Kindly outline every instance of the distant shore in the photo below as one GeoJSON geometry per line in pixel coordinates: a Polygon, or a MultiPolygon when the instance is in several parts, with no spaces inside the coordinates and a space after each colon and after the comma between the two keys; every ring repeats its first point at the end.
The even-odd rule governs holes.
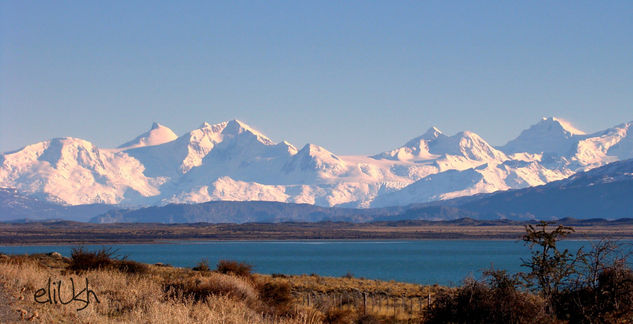
{"type": "MultiPolygon", "coordinates": [[[[249,241],[266,240],[276,241],[287,240],[440,240],[444,239],[459,240],[519,240],[525,232],[525,223],[512,221],[481,221],[467,219],[454,221],[403,221],[360,223],[332,222],[306,223],[258,223],[236,224],[209,224],[205,223],[187,224],[124,223],[110,224],[98,224],[64,221],[52,222],[0,223],[0,245],[56,245],[79,244],[143,244],[166,243],[170,241],[249,241]]],[[[568,238],[573,239],[633,239],[633,220],[620,220],[616,221],[596,220],[586,221],[568,220],[560,222],[572,225],[577,231],[568,238]]]]}

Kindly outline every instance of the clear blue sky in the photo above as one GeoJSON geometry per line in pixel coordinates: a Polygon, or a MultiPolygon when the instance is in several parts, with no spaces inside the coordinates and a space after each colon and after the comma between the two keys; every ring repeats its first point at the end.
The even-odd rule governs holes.
{"type": "Polygon", "coordinates": [[[543,116],[560,116],[585,131],[596,131],[633,119],[633,1],[494,1],[361,1],[216,2],[166,1],[19,1],[0,1],[0,153],[52,137],[71,136],[87,139],[102,147],[114,147],[147,130],[153,121],[164,123],[180,135],[207,121],[213,123],[236,118],[247,122],[276,141],[287,140],[300,147],[309,142],[321,145],[338,154],[377,153],[400,145],[434,125],[449,134],[464,130],[475,131],[494,145],[503,144],[543,116]]]}

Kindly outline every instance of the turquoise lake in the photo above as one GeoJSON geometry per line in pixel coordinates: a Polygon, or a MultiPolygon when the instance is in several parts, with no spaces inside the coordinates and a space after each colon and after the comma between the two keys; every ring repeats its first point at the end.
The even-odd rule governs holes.
{"type": "MultiPolygon", "coordinates": [[[[489,269],[492,265],[497,269],[504,269],[514,272],[526,270],[521,266],[521,258],[529,258],[529,249],[520,241],[488,240],[420,240],[412,241],[266,241],[176,242],[160,244],[117,244],[105,245],[118,250],[118,254],[139,262],[150,263],[160,262],[181,267],[191,267],[204,258],[213,266],[221,259],[236,260],[252,264],[256,273],[310,274],[314,273],[325,276],[342,276],[349,272],[358,277],[426,284],[457,285],[468,275],[480,278],[482,270],[489,269]]],[[[56,251],[68,257],[72,248],[77,246],[54,245],[56,246],[0,246],[0,252],[9,254],[42,253],[56,251]]],[[[564,241],[559,245],[574,252],[582,246],[591,248],[591,241],[564,241]]],[[[100,249],[104,245],[84,245],[89,249],[100,249]]],[[[633,241],[622,241],[618,243],[630,245],[633,241]]]]}

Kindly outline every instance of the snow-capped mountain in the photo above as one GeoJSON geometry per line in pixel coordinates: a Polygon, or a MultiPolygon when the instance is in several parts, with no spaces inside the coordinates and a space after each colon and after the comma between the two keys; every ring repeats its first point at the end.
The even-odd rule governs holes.
{"type": "Polygon", "coordinates": [[[132,140],[121,145],[118,148],[123,150],[128,149],[147,146],[152,146],[161,144],[169,142],[175,140],[178,136],[169,128],[154,122],[150,130],[140,135],[132,140]]]}
{"type": "MultiPolygon", "coordinates": [[[[443,206],[449,206],[472,212],[475,218],[487,218],[538,219],[543,220],[568,218],[584,219],[597,218],[616,219],[633,217],[633,208],[630,201],[633,190],[633,159],[614,162],[588,171],[581,171],[568,178],[540,186],[461,198],[450,201],[441,202],[443,206]]],[[[408,215],[415,215],[416,211],[410,211],[408,215]]]]}
{"type": "Polygon", "coordinates": [[[610,162],[633,157],[632,123],[623,124],[588,136],[559,118],[545,118],[502,147],[495,148],[475,133],[467,131],[448,136],[435,127],[398,148],[371,156],[353,156],[337,155],[318,145],[306,144],[300,149],[285,141],[277,143],[244,122],[233,120],[216,124],[203,123],[200,127],[178,137],[166,126],[155,123],[150,130],[117,148],[103,149],[87,141],[74,138],[59,138],[30,145],[16,151],[0,154],[0,187],[8,187],[52,201],[72,205],[99,203],[141,206],[226,200],[240,201],[257,200],[314,204],[324,206],[366,207],[410,204],[483,193],[542,185],[610,162]]]}
{"type": "Polygon", "coordinates": [[[504,161],[508,159],[506,155],[491,146],[477,134],[469,131],[461,132],[450,137],[445,135],[436,127],[432,127],[426,133],[419,137],[412,139],[403,146],[397,149],[379,154],[374,156],[375,159],[388,159],[392,160],[420,162],[425,161],[445,161],[437,164],[447,166],[447,169],[458,169],[469,168],[482,162],[495,161],[504,161]],[[464,162],[461,166],[456,163],[451,163],[459,161],[464,162]]]}
{"type": "MultiPolygon", "coordinates": [[[[301,222],[312,222],[325,220],[358,222],[410,220],[452,220],[463,218],[464,223],[473,224],[477,220],[551,220],[562,219],[566,222],[580,222],[584,224],[609,224],[614,225],[629,222],[633,214],[633,208],[630,201],[633,190],[633,159],[611,163],[585,172],[579,172],[568,178],[539,186],[464,197],[428,203],[386,208],[354,209],[346,208],[329,208],[312,205],[256,201],[245,202],[225,201],[214,201],[196,204],[175,204],[134,209],[114,209],[95,217],[91,221],[99,223],[123,222],[128,223],[148,222],[153,223],[191,223],[204,222],[217,223],[276,222],[290,221],[301,222]],[[613,221],[606,223],[605,218],[613,221]]],[[[479,178],[480,174],[468,170],[447,172],[447,178],[462,172],[471,173],[472,177],[479,178]]],[[[447,188],[437,188],[439,193],[447,188]]],[[[0,201],[4,197],[0,189],[0,201]]],[[[73,208],[79,208],[85,206],[69,206],[73,208]]]]}
{"type": "Polygon", "coordinates": [[[17,151],[3,154],[0,159],[1,164],[0,173],[0,187],[6,187],[15,188],[23,192],[36,194],[50,200],[72,205],[96,203],[115,204],[130,198],[139,196],[148,197],[160,194],[159,186],[160,182],[156,179],[144,175],[144,166],[137,160],[126,153],[100,149],[90,142],[80,139],[68,137],[54,139],[30,145],[17,151]]]}
{"type": "Polygon", "coordinates": [[[509,154],[516,153],[550,153],[566,155],[572,150],[575,143],[586,134],[582,131],[578,130],[562,119],[554,117],[544,118],[536,124],[525,130],[515,139],[510,141],[499,149],[509,154]]]}
{"type": "Polygon", "coordinates": [[[604,164],[609,162],[633,158],[633,122],[629,122],[591,135],[578,141],[574,146],[572,159],[585,169],[590,169],[604,164]]]}

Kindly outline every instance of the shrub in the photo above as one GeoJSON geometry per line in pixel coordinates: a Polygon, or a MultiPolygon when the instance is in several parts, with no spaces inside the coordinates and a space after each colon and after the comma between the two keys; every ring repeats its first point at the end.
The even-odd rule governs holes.
{"type": "Polygon", "coordinates": [[[323,322],[329,324],[353,324],[356,317],[354,313],[344,309],[332,307],[325,312],[325,316],[323,322]]]}
{"type": "Polygon", "coordinates": [[[293,298],[291,294],[291,286],[286,282],[280,282],[276,283],[266,283],[259,287],[259,292],[260,298],[265,304],[269,306],[273,314],[280,315],[289,315],[291,312],[293,304],[293,298]]]}
{"type": "Polygon", "coordinates": [[[225,274],[233,274],[241,277],[250,278],[251,276],[252,265],[240,262],[227,260],[220,260],[217,265],[217,272],[225,274]]]}
{"type": "Polygon", "coordinates": [[[206,272],[210,271],[210,266],[209,268],[208,260],[204,259],[200,261],[191,269],[195,271],[206,272]]]}
{"type": "Polygon", "coordinates": [[[145,264],[130,260],[118,260],[114,261],[113,266],[115,268],[122,272],[130,274],[145,274],[149,272],[149,267],[145,264]]]}
{"type": "Polygon", "coordinates": [[[67,269],[78,272],[102,269],[112,269],[131,274],[146,274],[149,270],[148,265],[133,261],[124,259],[126,258],[116,259],[114,256],[116,251],[109,248],[104,248],[94,251],[88,251],[80,247],[72,249],[71,254],[70,263],[67,269]]]}
{"type": "Polygon", "coordinates": [[[487,281],[482,282],[467,278],[463,286],[454,291],[445,292],[437,296],[430,308],[426,322],[432,323],[545,323],[553,321],[545,312],[544,301],[537,296],[517,290],[517,280],[508,276],[505,271],[496,271],[492,270],[486,272],[487,281]]]}
{"type": "Polygon", "coordinates": [[[218,273],[211,273],[208,277],[196,278],[190,278],[179,281],[166,283],[163,288],[168,297],[178,299],[184,302],[191,299],[197,302],[205,301],[208,297],[215,296],[224,296],[238,300],[242,300],[253,305],[257,302],[257,294],[251,284],[242,278],[218,273]]]}
{"type": "MultiPolygon", "coordinates": [[[[523,278],[528,286],[539,292],[546,298],[548,298],[560,290],[565,288],[570,282],[571,276],[576,272],[576,259],[567,249],[560,251],[557,246],[558,241],[574,232],[574,228],[559,225],[554,229],[550,231],[547,228],[550,222],[541,221],[538,225],[525,225],[526,233],[523,237],[523,241],[532,251],[532,257],[528,260],[523,260],[522,266],[530,268],[530,272],[524,275],[523,278]]],[[[577,255],[581,253],[579,250],[577,255]]]]}
{"type": "Polygon", "coordinates": [[[110,248],[103,248],[96,251],[88,251],[81,247],[77,248],[72,248],[69,269],[77,272],[107,268],[112,266],[113,262],[113,257],[116,251],[115,251],[110,248]]]}
{"type": "Polygon", "coordinates": [[[376,316],[369,314],[364,314],[366,315],[362,315],[356,320],[356,324],[380,324],[381,322],[376,316]]]}
{"type": "Polygon", "coordinates": [[[586,253],[580,248],[574,256],[567,250],[560,251],[557,247],[558,241],[573,232],[572,228],[559,225],[553,230],[549,231],[545,228],[551,223],[542,222],[535,226],[526,226],[526,235],[522,238],[530,248],[537,246],[532,252],[532,258],[528,261],[524,261],[523,266],[527,266],[532,271],[522,275],[528,287],[539,293],[545,298],[547,310],[561,320],[576,323],[620,322],[624,319],[633,319],[633,271],[628,267],[625,256],[617,256],[619,248],[617,244],[608,240],[603,240],[593,245],[592,249],[586,253]]]}
{"type": "Polygon", "coordinates": [[[596,286],[585,285],[579,288],[567,290],[553,296],[553,300],[558,318],[574,323],[584,323],[617,322],[622,319],[633,319],[633,271],[623,264],[617,264],[605,269],[599,273],[596,286]]]}

